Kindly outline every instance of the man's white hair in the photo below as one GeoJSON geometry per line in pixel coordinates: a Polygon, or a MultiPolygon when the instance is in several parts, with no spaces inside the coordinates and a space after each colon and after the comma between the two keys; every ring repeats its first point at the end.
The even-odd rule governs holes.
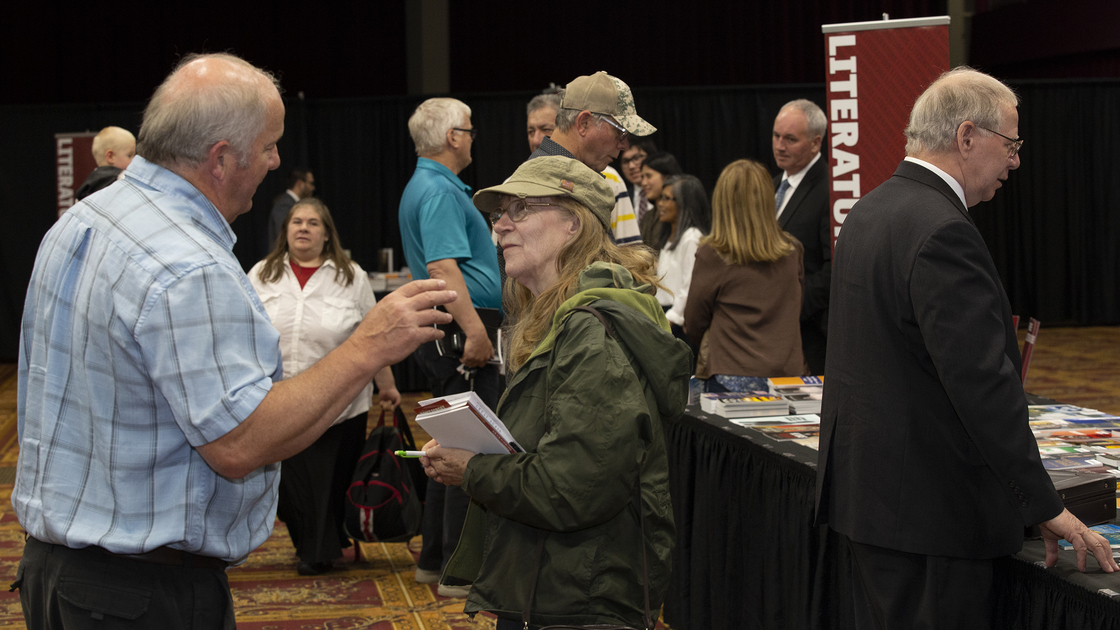
{"type": "Polygon", "coordinates": [[[951,147],[961,124],[969,120],[979,127],[997,130],[1001,127],[1004,109],[1017,107],[1019,99],[1011,89],[995,78],[966,66],[961,66],[941,75],[915,102],[905,134],[907,138],[906,155],[913,155],[923,152],[942,152],[951,147]]]}
{"type": "Polygon", "coordinates": [[[816,136],[824,136],[827,126],[827,118],[821,108],[812,101],[805,99],[799,99],[789,102],[782,106],[780,112],[789,109],[795,109],[803,113],[806,118],[809,137],[811,139],[816,136]]]}
{"type": "Polygon", "coordinates": [[[265,129],[267,116],[266,91],[280,88],[274,76],[233,55],[225,53],[186,56],[154,93],[145,111],[140,131],[137,152],[147,160],[165,167],[176,165],[191,166],[204,162],[211,147],[222,141],[228,141],[241,167],[248,167],[253,143],[265,129]],[[186,89],[179,77],[184,68],[195,61],[217,59],[228,64],[227,80],[208,82],[203,89],[186,89]]]}
{"type": "Polygon", "coordinates": [[[463,124],[463,118],[471,116],[471,110],[465,103],[453,98],[431,98],[420,104],[408,120],[408,128],[418,156],[428,156],[440,153],[446,144],[446,132],[463,124]]]}
{"type": "Polygon", "coordinates": [[[122,152],[127,148],[133,148],[136,141],[132,133],[125,129],[115,126],[110,126],[102,129],[94,138],[92,142],[91,152],[98,166],[103,166],[107,164],[105,157],[106,151],[122,152]]]}

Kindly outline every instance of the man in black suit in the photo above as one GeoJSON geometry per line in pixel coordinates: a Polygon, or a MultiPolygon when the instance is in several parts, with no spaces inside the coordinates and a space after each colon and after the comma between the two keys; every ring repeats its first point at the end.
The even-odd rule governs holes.
{"type": "Polygon", "coordinates": [[[844,223],[833,261],[830,322],[817,482],[817,517],[850,541],[856,621],[859,628],[989,628],[993,559],[1021,549],[1024,526],[1039,524],[1046,546],[1048,567],[1057,561],[1057,540],[1071,540],[1083,571],[1088,549],[1107,573],[1118,569],[1107,542],[1066,511],[1042,465],[1027,419],[1027,406],[1020,378],[1020,357],[1009,303],[988,250],[966,209],[991,198],[1019,161],[1017,96],[994,77],[960,67],[936,80],[915,103],[907,130],[907,157],[892,178],[859,200],[844,223]]]}
{"type": "Polygon", "coordinates": [[[297,201],[312,196],[315,190],[314,175],[307,168],[297,167],[291,170],[288,179],[289,186],[286,190],[276,197],[273,207],[270,212],[267,251],[271,251],[275,246],[283,226],[284,221],[289,211],[297,201]]]}
{"type": "Polygon", "coordinates": [[[800,99],[785,104],[774,121],[772,143],[775,160],[783,172],[774,178],[779,227],[797,238],[804,247],[803,263],[805,276],[801,315],[801,333],[803,352],[811,374],[823,374],[825,364],[831,268],[831,247],[828,179],[826,175],[827,159],[821,153],[821,144],[826,128],[827,120],[822,110],[810,100],[800,99]]]}

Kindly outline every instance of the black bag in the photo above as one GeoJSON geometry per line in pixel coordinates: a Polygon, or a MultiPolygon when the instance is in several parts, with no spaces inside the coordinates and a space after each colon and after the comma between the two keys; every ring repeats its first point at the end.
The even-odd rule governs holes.
{"type": "MultiPolygon", "coordinates": [[[[428,479],[418,458],[403,458],[404,467],[411,473],[415,493],[421,504],[425,505],[428,479]]],[[[416,444],[404,413],[401,407],[397,406],[394,410],[394,420],[403,444],[403,450],[410,450],[415,451],[420,450],[416,444]]],[[[379,423],[383,421],[379,419],[379,423]]]]}
{"type": "MultiPolygon", "coordinates": [[[[377,426],[370,432],[347,492],[345,528],[350,538],[366,542],[405,542],[420,532],[422,507],[412,476],[403,459],[396,456],[396,450],[416,450],[414,445],[405,445],[394,416],[394,426],[384,426],[384,411],[377,426]]],[[[400,423],[407,427],[402,414],[400,423]]]]}

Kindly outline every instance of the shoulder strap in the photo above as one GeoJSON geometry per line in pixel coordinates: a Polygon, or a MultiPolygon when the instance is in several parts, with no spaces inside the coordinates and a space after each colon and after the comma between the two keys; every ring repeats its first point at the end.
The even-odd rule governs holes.
{"type": "Polygon", "coordinates": [[[588,312],[595,316],[602,324],[606,331],[607,336],[611,338],[615,337],[613,326],[610,322],[600,311],[589,305],[584,305],[573,307],[572,310],[579,310],[588,312]]]}

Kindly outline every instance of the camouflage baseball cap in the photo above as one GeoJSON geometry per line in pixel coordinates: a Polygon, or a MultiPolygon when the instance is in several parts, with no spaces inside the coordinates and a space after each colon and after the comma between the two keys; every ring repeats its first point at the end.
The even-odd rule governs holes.
{"type": "Polygon", "coordinates": [[[604,70],[591,75],[578,77],[567,85],[561,105],[565,109],[586,110],[599,114],[610,115],[630,133],[635,136],[647,136],[655,132],[656,128],[643,119],[637,114],[631,90],[622,80],[607,74],[604,70]]]}
{"type": "Polygon", "coordinates": [[[474,205],[484,213],[489,214],[499,209],[502,195],[521,197],[569,197],[591,210],[610,234],[611,213],[615,205],[614,194],[604,177],[576,159],[560,156],[549,156],[527,160],[503,184],[478,191],[473,198],[474,205]]]}

